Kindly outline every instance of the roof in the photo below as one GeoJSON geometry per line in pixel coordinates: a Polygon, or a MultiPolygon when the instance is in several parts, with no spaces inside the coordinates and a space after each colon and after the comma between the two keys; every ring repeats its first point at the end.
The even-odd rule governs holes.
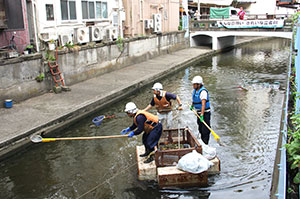
{"type": "MultiPolygon", "coordinates": [[[[222,6],[220,5],[226,6],[230,6],[233,0],[199,0],[200,3],[203,4],[219,5],[222,6]]],[[[193,0],[194,3],[198,3],[198,0],[193,0]]]]}

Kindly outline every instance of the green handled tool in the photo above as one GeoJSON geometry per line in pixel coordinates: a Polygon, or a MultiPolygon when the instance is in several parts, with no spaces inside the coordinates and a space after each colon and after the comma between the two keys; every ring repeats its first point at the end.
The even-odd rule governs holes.
{"type": "MultiPolygon", "coordinates": [[[[214,137],[217,142],[220,146],[225,146],[223,145],[225,144],[221,143],[220,138],[206,123],[203,119],[203,124],[210,130],[214,137]]],[[[201,121],[199,114],[194,110],[196,109],[191,109],[200,120],[201,121]]]]}

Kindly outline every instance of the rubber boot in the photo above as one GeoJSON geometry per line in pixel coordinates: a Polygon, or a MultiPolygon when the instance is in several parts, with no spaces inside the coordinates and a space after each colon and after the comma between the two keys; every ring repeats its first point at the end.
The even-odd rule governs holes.
{"type": "Polygon", "coordinates": [[[146,148],[145,151],[145,153],[140,155],[140,157],[145,157],[149,155],[150,154],[150,150],[146,148]]]}
{"type": "Polygon", "coordinates": [[[154,159],[154,155],[151,155],[148,159],[143,162],[145,163],[149,163],[153,161],[154,159]]]}

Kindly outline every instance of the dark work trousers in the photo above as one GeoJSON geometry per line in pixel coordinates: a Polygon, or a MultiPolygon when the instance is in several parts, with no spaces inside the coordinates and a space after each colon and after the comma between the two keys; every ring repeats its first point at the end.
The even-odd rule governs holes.
{"type": "MultiPolygon", "coordinates": [[[[207,144],[209,143],[210,134],[210,130],[202,123],[198,117],[197,116],[197,121],[199,133],[201,134],[201,138],[204,143],[207,144]]],[[[211,112],[204,112],[204,115],[203,115],[205,123],[210,127],[210,124],[211,112]]],[[[201,115],[201,112],[198,112],[199,116],[201,115]]]]}
{"type": "Polygon", "coordinates": [[[146,149],[147,149],[151,152],[153,151],[155,146],[157,145],[162,133],[162,124],[160,123],[158,123],[156,127],[149,133],[144,133],[142,137],[142,141],[146,149]]]}

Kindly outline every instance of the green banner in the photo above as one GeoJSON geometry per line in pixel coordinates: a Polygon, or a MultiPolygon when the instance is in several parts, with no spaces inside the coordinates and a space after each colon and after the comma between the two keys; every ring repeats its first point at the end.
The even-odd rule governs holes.
{"type": "Polygon", "coordinates": [[[211,6],[210,11],[210,18],[212,19],[216,19],[229,18],[230,13],[230,9],[229,7],[223,8],[212,8],[211,6]]]}

